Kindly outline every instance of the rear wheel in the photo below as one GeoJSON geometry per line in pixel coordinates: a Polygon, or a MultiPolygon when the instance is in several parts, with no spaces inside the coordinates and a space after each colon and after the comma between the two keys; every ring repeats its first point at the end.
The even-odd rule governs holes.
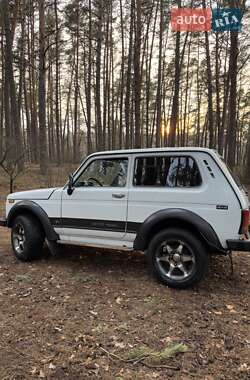
{"type": "Polygon", "coordinates": [[[147,256],[150,267],[153,273],[160,281],[169,286],[175,288],[185,288],[193,285],[200,281],[207,271],[209,260],[206,249],[202,242],[198,239],[189,231],[182,229],[173,228],[162,231],[153,238],[149,245],[147,256]]]}
{"type": "Polygon", "coordinates": [[[39,222],[36,218],[32,216],[20,215],[14,221],[12,226],[11,235],[12,247],[15,255],[19,260],[24,261],[29,261],[37,259],[42,256],[42,251],[45,238],[43,230],[39,222]]]}

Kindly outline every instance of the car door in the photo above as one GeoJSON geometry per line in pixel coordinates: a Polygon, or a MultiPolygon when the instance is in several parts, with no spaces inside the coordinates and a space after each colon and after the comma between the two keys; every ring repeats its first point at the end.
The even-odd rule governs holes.
{"type": "Polygon", "coordinates": [[[64,239],[74,242],[91,243],[95,243],[95,240],[119,240],[124,237],[126,229],[128,194],[128,184],[129,160],[128,156],[97,156],[88,160],[81,170],[77,173],[74,179],[74,189],[73,194],[69,195],[66,187],[63,191],[62,196],[62,216],[61,221],[63,228],[64,239]]]}

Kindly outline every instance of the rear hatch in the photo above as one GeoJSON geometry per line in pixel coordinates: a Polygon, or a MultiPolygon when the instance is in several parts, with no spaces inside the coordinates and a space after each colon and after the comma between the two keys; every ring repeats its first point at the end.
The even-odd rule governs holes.
{"type": "Polygon", "coordinates": [[[240,192],[241,196],[242,210],[241,224],[240,228],[239,233],[246,236],[247,238],[249,235],[249,223],[250,223],[249,219],[250,215],[249,208],[249,204],[248,191],[244,185],[242,183],[238,175],[235,174],[225,162],[223,158],[219,155],[218,154],[222,167],[223,171],[229,176],[231,177],[231,179],[234,183],[240,192]]]}

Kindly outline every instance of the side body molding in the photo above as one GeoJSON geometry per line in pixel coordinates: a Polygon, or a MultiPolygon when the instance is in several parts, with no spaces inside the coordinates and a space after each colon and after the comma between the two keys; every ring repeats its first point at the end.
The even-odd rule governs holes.
{"type": "Polygon", "coordinates": [[[161,210],[153,214],[146,219],[141,225],[137,233],[136,238],[134,242],[134,250],[146,250],[148,246],[152,233],[158,233],[158,226],[162,231],[162,226],[167,228],[172,227],[178,227],[178,226],[197,231],[211,248],[217,250],[225,252],[220,242],[216,233],[209,223],[202,218],[198,215],[190,211],[183,209],[174,208],[170,209],[161,210]]]}
{"type": "Polygon", "coordinates": [[[55,231],[52,225],[46,212],[36,203],[32,201],[21,201],[17,203],[11,208],[11,209],[8,215],[7,222],[7,226],[11,228],[12,222],[13,222],[15,217],[21,214],[31,214],[37,218],[40,222],[44,230],[46,238],[50,241],[55,241],[59,240],[59,236],[58,235],[55,231]]]}

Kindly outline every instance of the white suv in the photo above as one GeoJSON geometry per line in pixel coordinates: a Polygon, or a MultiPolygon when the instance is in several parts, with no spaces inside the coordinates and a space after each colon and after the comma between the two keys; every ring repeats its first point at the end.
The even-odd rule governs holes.
{"type": "Polygon", "coordinates": [[[6,206],[6,219],[1,221],[1,225],[8,226],[12,231],[11,238],[14,252],[18,259],[26,261],[41,257],[44,240],[64,244],[103,247],[121,250],[137,250],[146,252],[150,268],[159,280],[172,287],[183,288],[198,282],[206,272],[210,253],[227,254],[233,250],[250,251],[250,242],[248,238],[249,212],[249,202],[246,192],[230,172],[218,154],[213,150],[197,148],[164,148],[160,149],[128,150],[96,153],[88,157],[70,178],[63,188],[44,189],[15,193],[8,196],[6,206]]]}

